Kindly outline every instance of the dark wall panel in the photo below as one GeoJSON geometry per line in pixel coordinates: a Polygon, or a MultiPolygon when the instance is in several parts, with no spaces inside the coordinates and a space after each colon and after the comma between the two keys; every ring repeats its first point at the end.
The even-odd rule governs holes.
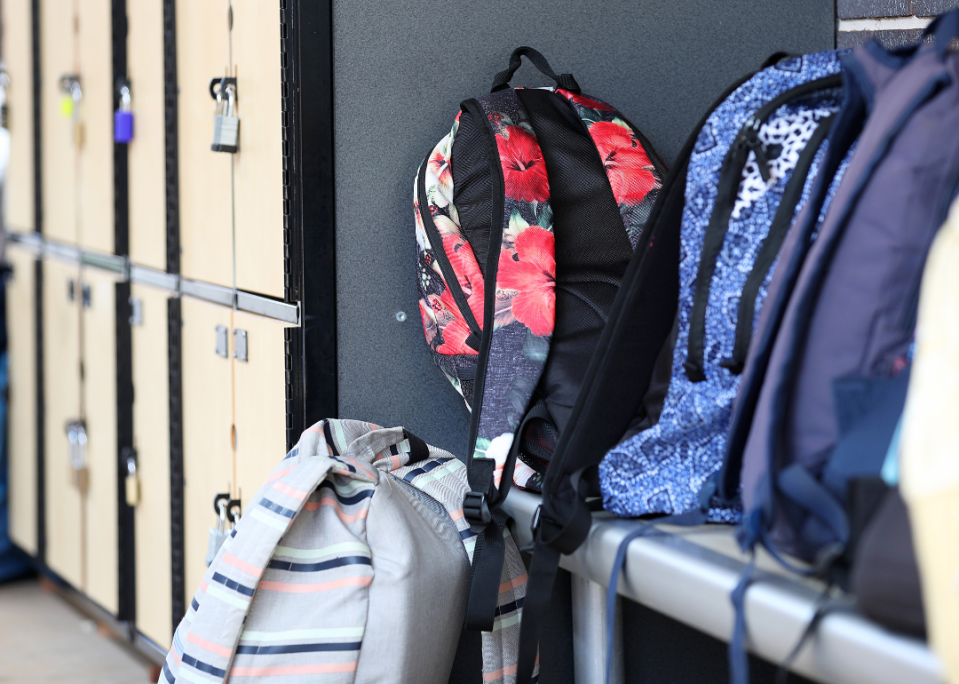
{"type": "MultiPolygon", "coordinates": [[[[581,2],[576,0],[446,0],[334,0],[335,135],[339,396],[340,416],[405,426],[429,442],[463,454],[467,437],[467,413],[461,400],[432,363],[424,341],[416,299],[412,202],[413,176],[421,159],[449,129],[461,100],[488,92],[493,75],[505,67],[512,48],[528,44],[544,52],[556,70],[573,72],[585,91],[612,102],[645,132],[666,160],[672,159],[707,106],[735,79],[758,66],[770,53],[780,50],[803,52],[832,48],[835,34],[834,0],[634,0],[581,2]],[[399,310],[408,314],[404,323],[396,319],[399,310]]],[[[513,84],[546,85],[537,72],[524,65],[513,84]]]]}

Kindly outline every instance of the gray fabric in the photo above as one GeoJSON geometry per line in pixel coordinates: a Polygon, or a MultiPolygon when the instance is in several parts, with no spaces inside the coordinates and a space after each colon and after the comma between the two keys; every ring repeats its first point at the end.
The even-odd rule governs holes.
{"type": "MultiPolygon", "coordinates": [[[[435,368],[426,345],[417,305],[410,179],[427,152],[448,129],[461,101],[488,92],[494,75],[506,67],[511,50],[527,44],[543,52],[558,72],[572,72],[586,92],[595,94],[619,109],[644,132],[667,162],[675,156],[700,116],[728,84],[755,69],[774,51],[811,52],[833,48],[835,25],[833,0],[693,0],[678,5],[671,0],[645,0],[631,3],[524,0],[465,1],[337,0],[333,3],[336,213],[338,399],[340,416],[363,416],[384,425],[404,425],[427,442],[465,456],[469,418],[462,399],[435,368]],[[396,320],[398,310],[407,313],[404,323],[396,320]]],[[[515,85],[549,85],[528,63],[517,72],[515,85]]]]}
{"type": "Polygon", "coordinates": [[[388,474],[381,472],[367,521],[367,541],[373,551],[374,580],[369,589],[369,603],[376,611],[368,616],[364,641],[357,667],[355,682],[394,682],[398,684],[445,684],[448,680],[465,613],[469,576],[469,561],[459,535],[453,527],[388,474]]]}

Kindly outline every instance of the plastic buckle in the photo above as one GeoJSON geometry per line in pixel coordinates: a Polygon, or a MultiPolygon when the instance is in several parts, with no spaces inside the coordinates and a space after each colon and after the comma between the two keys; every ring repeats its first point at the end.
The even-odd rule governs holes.
{"type": "Polygon", "coordinates": [[[538,505],[533,514],[530,525],[530,528],[532,535],[533,540],[535,541],[541,522],[542,504],[538,505]]]}
{"type": "Polygon", "coordinates": [[[472,528],[484,528],[491,522],[492,518],[486,499],[486,495],[482,493],[474,491],[470,491],[464,497],[463,505],[464,517],[470,524],[472,528]]]}

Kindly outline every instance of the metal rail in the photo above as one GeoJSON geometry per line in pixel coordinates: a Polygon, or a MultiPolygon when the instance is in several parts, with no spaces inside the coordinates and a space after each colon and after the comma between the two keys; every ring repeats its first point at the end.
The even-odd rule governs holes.
{"type": "MultiPolygon", "coordinates": [[[[730,640],[734,616],[730,596],[749,560],[739,552],[731,527],[718,525],[687,529],[659,525],[656,532],[631,542],[617,593],[722,640],[730,640]]],[[[829,684],[945,684],[945,675],[938,659],[921,640],[893,634],[851,610],[827,614],[794,663],[791,669],[808,678],[829,684]]],[[[775,663],[784,661],[814,614],[817,600],[824,587],[819,582],[787,576],[768,556],[757,557],[756,580],[745,595],[749,651],[775,663]]],[[[576,662],[595,662],[595,649],[605,654],[605,593],[617,548],[629,530],[642,523],[618,519],[603,513],[596,515],[587,541],[572,555],[562,557],[560,566],[581,579],[599,586],[586,591],[593,599],[573,598],[576,662]]],[[[521,547],[531,543],[530,524],[540,496],[511,489],[504,508],[514,518],[514,537],[521,547]]],[[[577,664],[577,684],[603,684],[602,667],[585,668],[582,675],[577,664]]],[[[616,651],[622,652],[621,635],[614,635],[616,651]]]]}
{"type": "Polygon", "coordinates": [[[257,294],[209,283],[183,278],[178,275],[131,263],[126,257],[82,249],[76,246],[47,239],[36,233],[23,233],[13,232],[8,235],[10,247],[27,251],[38,257],[50,258],[113,273],[121,283],[127,281],[165,290],[175,297],[186,296],[231,308],[235,302],[237,310],[280,321],[292,327],[300,327],[300,306],[298,302],[290,303],[257,294]]]}

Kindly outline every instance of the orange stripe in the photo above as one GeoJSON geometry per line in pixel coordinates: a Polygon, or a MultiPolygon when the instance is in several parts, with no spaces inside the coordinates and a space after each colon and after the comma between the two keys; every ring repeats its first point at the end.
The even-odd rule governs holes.
{"type": "Polygon", "coordinates": [[[333,496],[325,496],[318,501],[308,501],[305,505],[306,510],[311,511],[315,511],[324,506],[329,506],[335,508],[338,515],[343,522],[350,523],[354,522],[358,519],[366,518],[368,514],[368,509],[362,509],[357,513],[352,515],[344,513],[340,507],[339,503],[333,496]]]}
{"type": "Polygon", "coordinates": [[[356,468],[360,470],[366,475],[372,479],[374,479],[372,472],[365,466],[367,465],[361,463],[354,458],[345,456],[341,456],[340,458],[353,464],[356,468]]]}
{"type": "Polygon", "coordinates": [[[290,466],[290,467],[276,471],[272,473],[266,478],[266,483],[275,481],[279,479],[293,470],[296,466],[290,466]]]}
{"type": "Polygon", "coordinates": [[[400,468],[401,467],[400,460],[399,456],[391,456],[392,471],[400,468]]]}
{"type": "Polygon", "coordinates": [[[519,665],[513,665],[494,672],[482,674],[484,682],[492,682],[511,674],[516,674],[519,665]]]}
{"type": "Polygon", "coordinates": [[[175,648],[172,648],[170,653],[171,653],[174,659],[177,664],[180,664],[182,660],[182,656],[178,653],[177,653],[175,648]]]}
{"type": "Polygon", "coordinates": [[[356,671],[357,663],[332,663],[328,664],[294,665],[262,667],[233,667],[230,671],[230,677],[253,677],[300,674],[316,674],[350,672],[356,671]]]}
{"type": "Polygon", "coordinates": [[[313,432],[321,434],[323,434],[322,424],[318,424],[318,425],[311,426],[311,427],[304,431],[307,432],[313,432]]]}
{"type": "Polygon", "coordinates": [[[450,516],[453,521],[455,521],[464,517],[463,509],[459,509],[452,512],[451,511],[450,516]]]}
{"type": "Polygon", "coordinates": [[[502,583],[499,588],[499,594],[518,588],[526,584],[528,579],[528,574],[525,573],[520,576],[508,582],[502,583]]]}
{"type": "Polygon", "coordinates": [[[309,493],[292,487],[281,482],[276,482],[273,486],[274,489],[286,495],[301,501],[305,500],[309,493]]]}
{"type": "Polygon", "coordinates": [[[200,591],[204,593],[208,592],[207,591],[208,585],[205,581],[201,581],[200,587],[200,591]]]}
{"type": "Polygon", "coordinates": [[[360,577],[348,577],[328,582],[312,584],[298,584],[264,580],[259,583],[259,590],[284,592],[287,593],[313,593],[326,591],[344,587],[355,586],[368,586],[372,581],[372,577],[358,576],[360,577]]]}
{"type": "Polygon", "coordinates": [[[258,579],[262,574],[263,570],[246,562],[227,552],[224,555],[222,559],[225,563],[229,564],[247,574],[258,579]]]}
{"type": "Polygon", "coordinates": [[[191,632],[187,637],[188,641],[210,652],[223,657],[228,658],[232,655],[231,649],[225,647],[205,639],[191,632]]]}

